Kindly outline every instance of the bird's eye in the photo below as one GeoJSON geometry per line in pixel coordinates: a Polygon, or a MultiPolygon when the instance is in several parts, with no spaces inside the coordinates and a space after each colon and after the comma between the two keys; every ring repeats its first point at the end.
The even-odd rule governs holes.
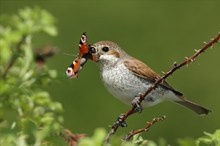
{"type": "Polygon", "coordinates": [[[107,52],[109,51],[109,48],[108,47],[104,47],[103,46],[102,51],[107,52]]]}
{"type": "Polygon", "coordinates": [[[90,47],[89,51],[91,52],[89,53],[96,53],[96,49],[94,47],[90,47]]]}

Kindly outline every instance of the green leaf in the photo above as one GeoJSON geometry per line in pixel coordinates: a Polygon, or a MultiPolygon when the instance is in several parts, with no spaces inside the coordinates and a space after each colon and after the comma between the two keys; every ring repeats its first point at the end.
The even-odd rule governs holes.
{"type": "Polygon", "coordinates": [[[106,135],[107,134],[105,129],[101,128],[97,128],[94,133],[93,138],[93,139],[97,146],[98,145],[102,145],[102,144],[104,141],[104,139],[106,135]]]}
{"type": "Polygon", "coordinates": [[[27,140],[27,143],[30,145],[34,143],[35,143],[35,135],[37,130],[37,126],[35,122],[29,119],[25,119],[22,121],[23,133],[24,135],[27,140]]]}
{"type": "Polygon", "coordinates": [[[45,27],[44,30],[46,33],[52,36],[56,36],[57,34],[57,29],[55,27],[49,26],[47,27],[45,27]]]}
{"type": "Polygon", "coordinates": [[[216,130],[214,134],[208,133],[209,132],[204,132],[205,136],[201,137],[196,140],[196,145],[199,146],[220,146],[220,130],[216,130]]]}

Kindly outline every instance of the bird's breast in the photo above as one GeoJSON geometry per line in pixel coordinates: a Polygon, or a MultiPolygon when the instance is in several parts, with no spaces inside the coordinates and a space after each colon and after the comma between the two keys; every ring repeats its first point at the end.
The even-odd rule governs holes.
{"type": "Polygon", "coordinates": [[[104,83],[104,84],[110,93],[114,96],[127,103],[130,103],[132,99],[140,93],[141,93],[151,84],[143,80],[142,80],[129,71],[123,64],[119,63],[114,66],[115,67],[107,68],[103,69],[101,72],[101,76],[104,83]]]}
{"type": "MultiPolygon", "coordinates": [[[[117,98],[128,104],[130,104],[132,100],[136,97],[141,93],[143,93],[153,84],[148,81],[135,75],[121,63],[116,63],[115,66],[107,68],[103,68],[101,71],[101,76],[105,86],[110,93],[117,98]]],[[[143,103],[143,105],[147,106],[151,106],[156,104],[166,99],[166,95],[168,95],[168,91],[167,91],[163,88],[159,86],[148,95],[145,99],[143,103]]]]}

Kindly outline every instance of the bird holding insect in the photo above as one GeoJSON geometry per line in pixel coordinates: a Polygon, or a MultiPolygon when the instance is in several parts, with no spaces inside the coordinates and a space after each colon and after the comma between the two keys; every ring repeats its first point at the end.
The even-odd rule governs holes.
{"type": "Polygon", "coordinates": [[[91,45],[87,45],[87,37],[84,32],[80,40],[79,49],[79,54],[77,58],[73,62],[67,70],[66,73],[68,77],[72,78],[77,76],[82,67],[86,62],[89,58],[93,61],[98,64],[100,70],[100,74],[103,82],[108,91],[114,96],[125,103],[130,104],[137,104],[138,109],[135,111],[142,111],[142,106],[153,106],[163,101],[171,101],[190,109],[200,115],[204,115],[209,114],[210,110],[197,104],[193,102],[188,100],[183,94],[175,89],[171,86],[165,81],[161,83],[149,94],[144,98],[143,104],[138,103],[136,98],[139,97],[139,94],[145,92],[160,76],[148,66],[144,63],[128,54],[117,44],[113,42],[109,41],[100,41],[91,45]]]}

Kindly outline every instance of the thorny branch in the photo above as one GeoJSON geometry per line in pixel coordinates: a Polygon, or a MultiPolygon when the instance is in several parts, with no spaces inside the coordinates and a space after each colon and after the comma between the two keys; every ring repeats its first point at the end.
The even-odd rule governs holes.
{"type": "MultiPolygon", "coordinates": [[[[174,63],[173,68],[168,71],[160,78],[153,84],[152,85],[148,90],[139,96],[138,102],[141,104],[141,103],[144,99],[145,95],[146,96],[153,90],[157,87],[157,85],[164,81],[164,80],[172,74],[178,69],[190,63],[195,61],[196,57],[197,57],[202,53],[206,51],[209,47],[213,47],[220,39],[220,32],[215,38],[211,39],[212,40],[208,43],[204,42],[205,46],[198,50],[195,50],[195,53],[190,57],[186,57],[186,59],[181,63],[180,64],[174,63]]],[[[137,105],[135,104],[133,105],[132,105],[130,109],[125,113],[121,116],[120,120],[114,124],[111,128],[111,129],[106,138],[106,142],[108,142],[110,138],[110,136],[114,134],[117,130],[118,128],[127,118],[129,116],[133,113],[137,105]]]]}
{"type": "Polygon", "coordinates": [[[154,118],[151,122],[147,122],[147,124],[142,128],[132,131],[127,135],[126,136],[124,139],[126,141],[130,140],[133,136],[139,133],[146,132],[149,130],[152,125],[160,121],[162,121],[167,117],[163,116],[160,118],[154,118]]]}

